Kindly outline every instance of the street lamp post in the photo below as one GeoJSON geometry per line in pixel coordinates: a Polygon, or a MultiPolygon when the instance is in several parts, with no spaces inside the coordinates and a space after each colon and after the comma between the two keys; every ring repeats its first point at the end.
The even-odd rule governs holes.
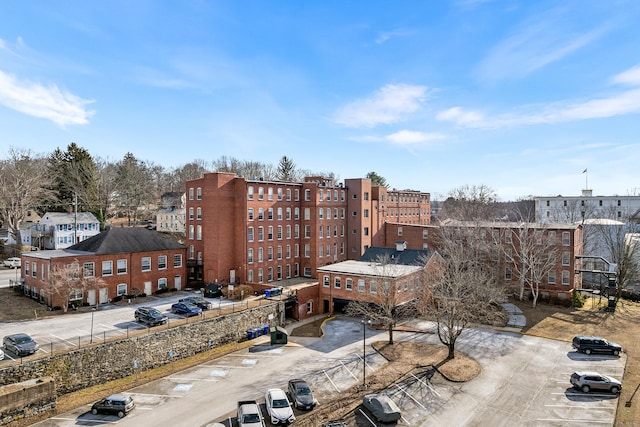
{"type": "Polygon", "coordinates": [[[367,325],[371,325],[371,320],[362,319],[363,327],[363,390],[366,389],[366,331],[367,325]]]}

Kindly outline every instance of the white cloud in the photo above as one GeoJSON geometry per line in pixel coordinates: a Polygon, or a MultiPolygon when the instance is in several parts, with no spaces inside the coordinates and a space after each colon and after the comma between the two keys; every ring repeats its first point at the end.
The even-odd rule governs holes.
{"type": "MultiPolygon", "coordinates": [[[[549,124],[584,120],[604,118],[640,112],[640,87],[603,97],[583,101],[563,102],[550,103],[542,106],[528,106],[519,110],[531,111],[527,113],[505,113],[490,117],[480,112],[468,110],[458,106],[447,109],[437,114],[436,119],[442,121],[449,121],[461,126],[471,128],[499,128],[512,126],[538,124],[549,124]]],[[[616,83],[623,83],[629,85],[640,86],[640,66],[636,66],[615,76],[612,81],[616,83]]]]}
{"type": "Polygon", "coordinates": [[[402,130],[395,133],[386,136],[386,140],[398,145],[417,145],[433,141],[445,139],[447,138],[446,135],[435,133],[427,133],[416,131],[402,130]]]}
{"type": "Polygon", "coordinates": [[[390,84],[381,88],[369,98],[361,99],[352,102],[339,109],[334,118],[335,122],[344,126],[351,127],[373,127],[378,125],[395,123],[404,120],[407,115],[416,111],[420,108],[426,97],[427,88],[423,86],[419,86],[404,84],[390,84]]]}
{"type": "Polygon", "coordinates": [[[478,66],[476,73],[480,79],[488,81],[496,81],[511,78],[521,78],[565,57],[599,39],[609,29],[606,25],[590,29],[576,28],[582,24],[573,20],[568,11],[562,8],[558,8],[538,15],[521,23],[511,36],[507,38],[494,47],[489,54],[478,66]]]}
{"type": "Polygon", "coordinates": [[[85,106],[93,102],[92,100],[85,100],[70,93],[62,91],[55,85],[45,87],[39,84],[19,80],[13,76],[0,71],[0,104],[15,110],[31,116],[47,119],[61,126],[72,124],[88,124],[88,118],[93,115],[94,111],[87,110],[85,106]]]}
{"type": "Polygon", "coordinates": [[[612,82],[616,84],[625,84],[629,85],[636,86],[640,85],[640,65],[636,65],[636,66],[617,75],[613,77],[612,82]]]}
{"type": "Polygon", "coordinates": [[[376,44],[380,44],[384,43],[392,38],[399,37],[404,37],[409,35],[412,34],[412,31],[400,30],[396,30],[392,31],[389,31],[380,33],[375,41],[376,44]]]}

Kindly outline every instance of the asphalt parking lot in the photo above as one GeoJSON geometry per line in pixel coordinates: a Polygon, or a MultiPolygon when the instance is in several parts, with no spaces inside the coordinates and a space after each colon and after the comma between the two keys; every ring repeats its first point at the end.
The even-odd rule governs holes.
{"type": "MultiPolygon", "coordinates": [[[[619,378],[623,373],[625,357],[587,356],[574,352],[569,343],[489,330],[475,329],[463,332],[458,349],[475,357],[482,366],[481,374],[468,383],[450,383],[437,374],[423,372],[384,391],[401,407],[403,417],[399,426],[554,426],[580,424],[614,425],[617,397],[606,393],[583,393],[572,389],[568,379],[575,370],[593,370],[619,378]]],[[[321,404],[347,388],[363,382],[363,368],[370,374],[386,362],[367,344],[366,364],[363,360],[362,326],[358,320],[339,319],[326,323],[325,338],[315,339],[291,337],[287,346],[272,346],[259,338],[254,346],[130,390],[138,407],[122,420],[112,416],[89,414],[89,405],[35,425],[50,426],[91,425],[106,423],[125,426],[144,425],[184,425],[203,426],[216,421],[233,426],[237,400],[255,399],[263,403],[266,389],[276,387],[285,389],[288,379],[300,377],[308,381],[321,404]]],[[[437,339],[433,334],[397,332],[396,339],[436,343],[437,339]]],[[[357,411],[346,418],[349,426],[376,426],[365,413],[357,411]]],[[[387,339],[386,332],[368,330],[367,343],[387,339]]],[[[428,330],[434,326],[423,321],[418,325],[428,330]]]]}

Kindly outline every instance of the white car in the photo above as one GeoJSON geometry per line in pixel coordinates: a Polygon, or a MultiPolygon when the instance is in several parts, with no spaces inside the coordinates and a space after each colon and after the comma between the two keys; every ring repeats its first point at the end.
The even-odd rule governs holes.
{"type": "Polygon", "coordinates": [[[21,258],[19,257],[9,257],[11,258],[7,258],[4,262],[4,266],[10,268],[20,268],[21,266],[21,258]]]}
{"type": "Polygon", "coordinates": [[[3,360],[5,357],[5,355],[2,349],[0,349],[0,360],[3,360]]]}
{"type": "Polygon", "coordinates": [[[265,403],[267,412],[270,420],[273,425],[285,424],[290,424],[294,422],[295,418],[292,408],[285,392],[281,389],[268,389],[265,395],[265,403]]]}

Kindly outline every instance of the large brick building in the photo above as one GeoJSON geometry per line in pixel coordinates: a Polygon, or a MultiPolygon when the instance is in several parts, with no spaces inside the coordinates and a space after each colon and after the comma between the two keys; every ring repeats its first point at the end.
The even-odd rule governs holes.
{"type": "Polygon", "coordinates": [[[172,288],[181,289],[184,285],[186,273],[186,247],[153,231],[141,228],[112,228],[66,249],[28,252],[22,254],[22,276],[24,280],[24,289],[34,298],[50,306],[61,306],[62,302],[54,293],[48,291],[49,276],[52,271],[61,268],[67,268],[69,272],[77,272],[78,277],[93,278],[101,278],[104,285],[96,289],[76,289],[70,299],[77,304],[87,304],[92,305],[106,303],[115,297],[132,293],[132,289],[136,288],[147,294],[151,294],[163,288],[172,288]]]}
{"type": "Polygon", "coordinates": [[[394,245],[396,241],[387,242],[383,224],[391,220],[400,223],[429,225],[430,221],[430,194],[410,190],[390,190],[384,187],[373,185],[369,179],[346,179],[343,184],[324,177],[308,177],[302,182],[267,181],[240,177],[230,173],[215,172],[187,182],[186,243],[188,247],[188,264],[190,277],[207,282],[263,284],[301,276],[315,278],[319,267],[347,260],[357,260],[369,247],[394,245]]]}

